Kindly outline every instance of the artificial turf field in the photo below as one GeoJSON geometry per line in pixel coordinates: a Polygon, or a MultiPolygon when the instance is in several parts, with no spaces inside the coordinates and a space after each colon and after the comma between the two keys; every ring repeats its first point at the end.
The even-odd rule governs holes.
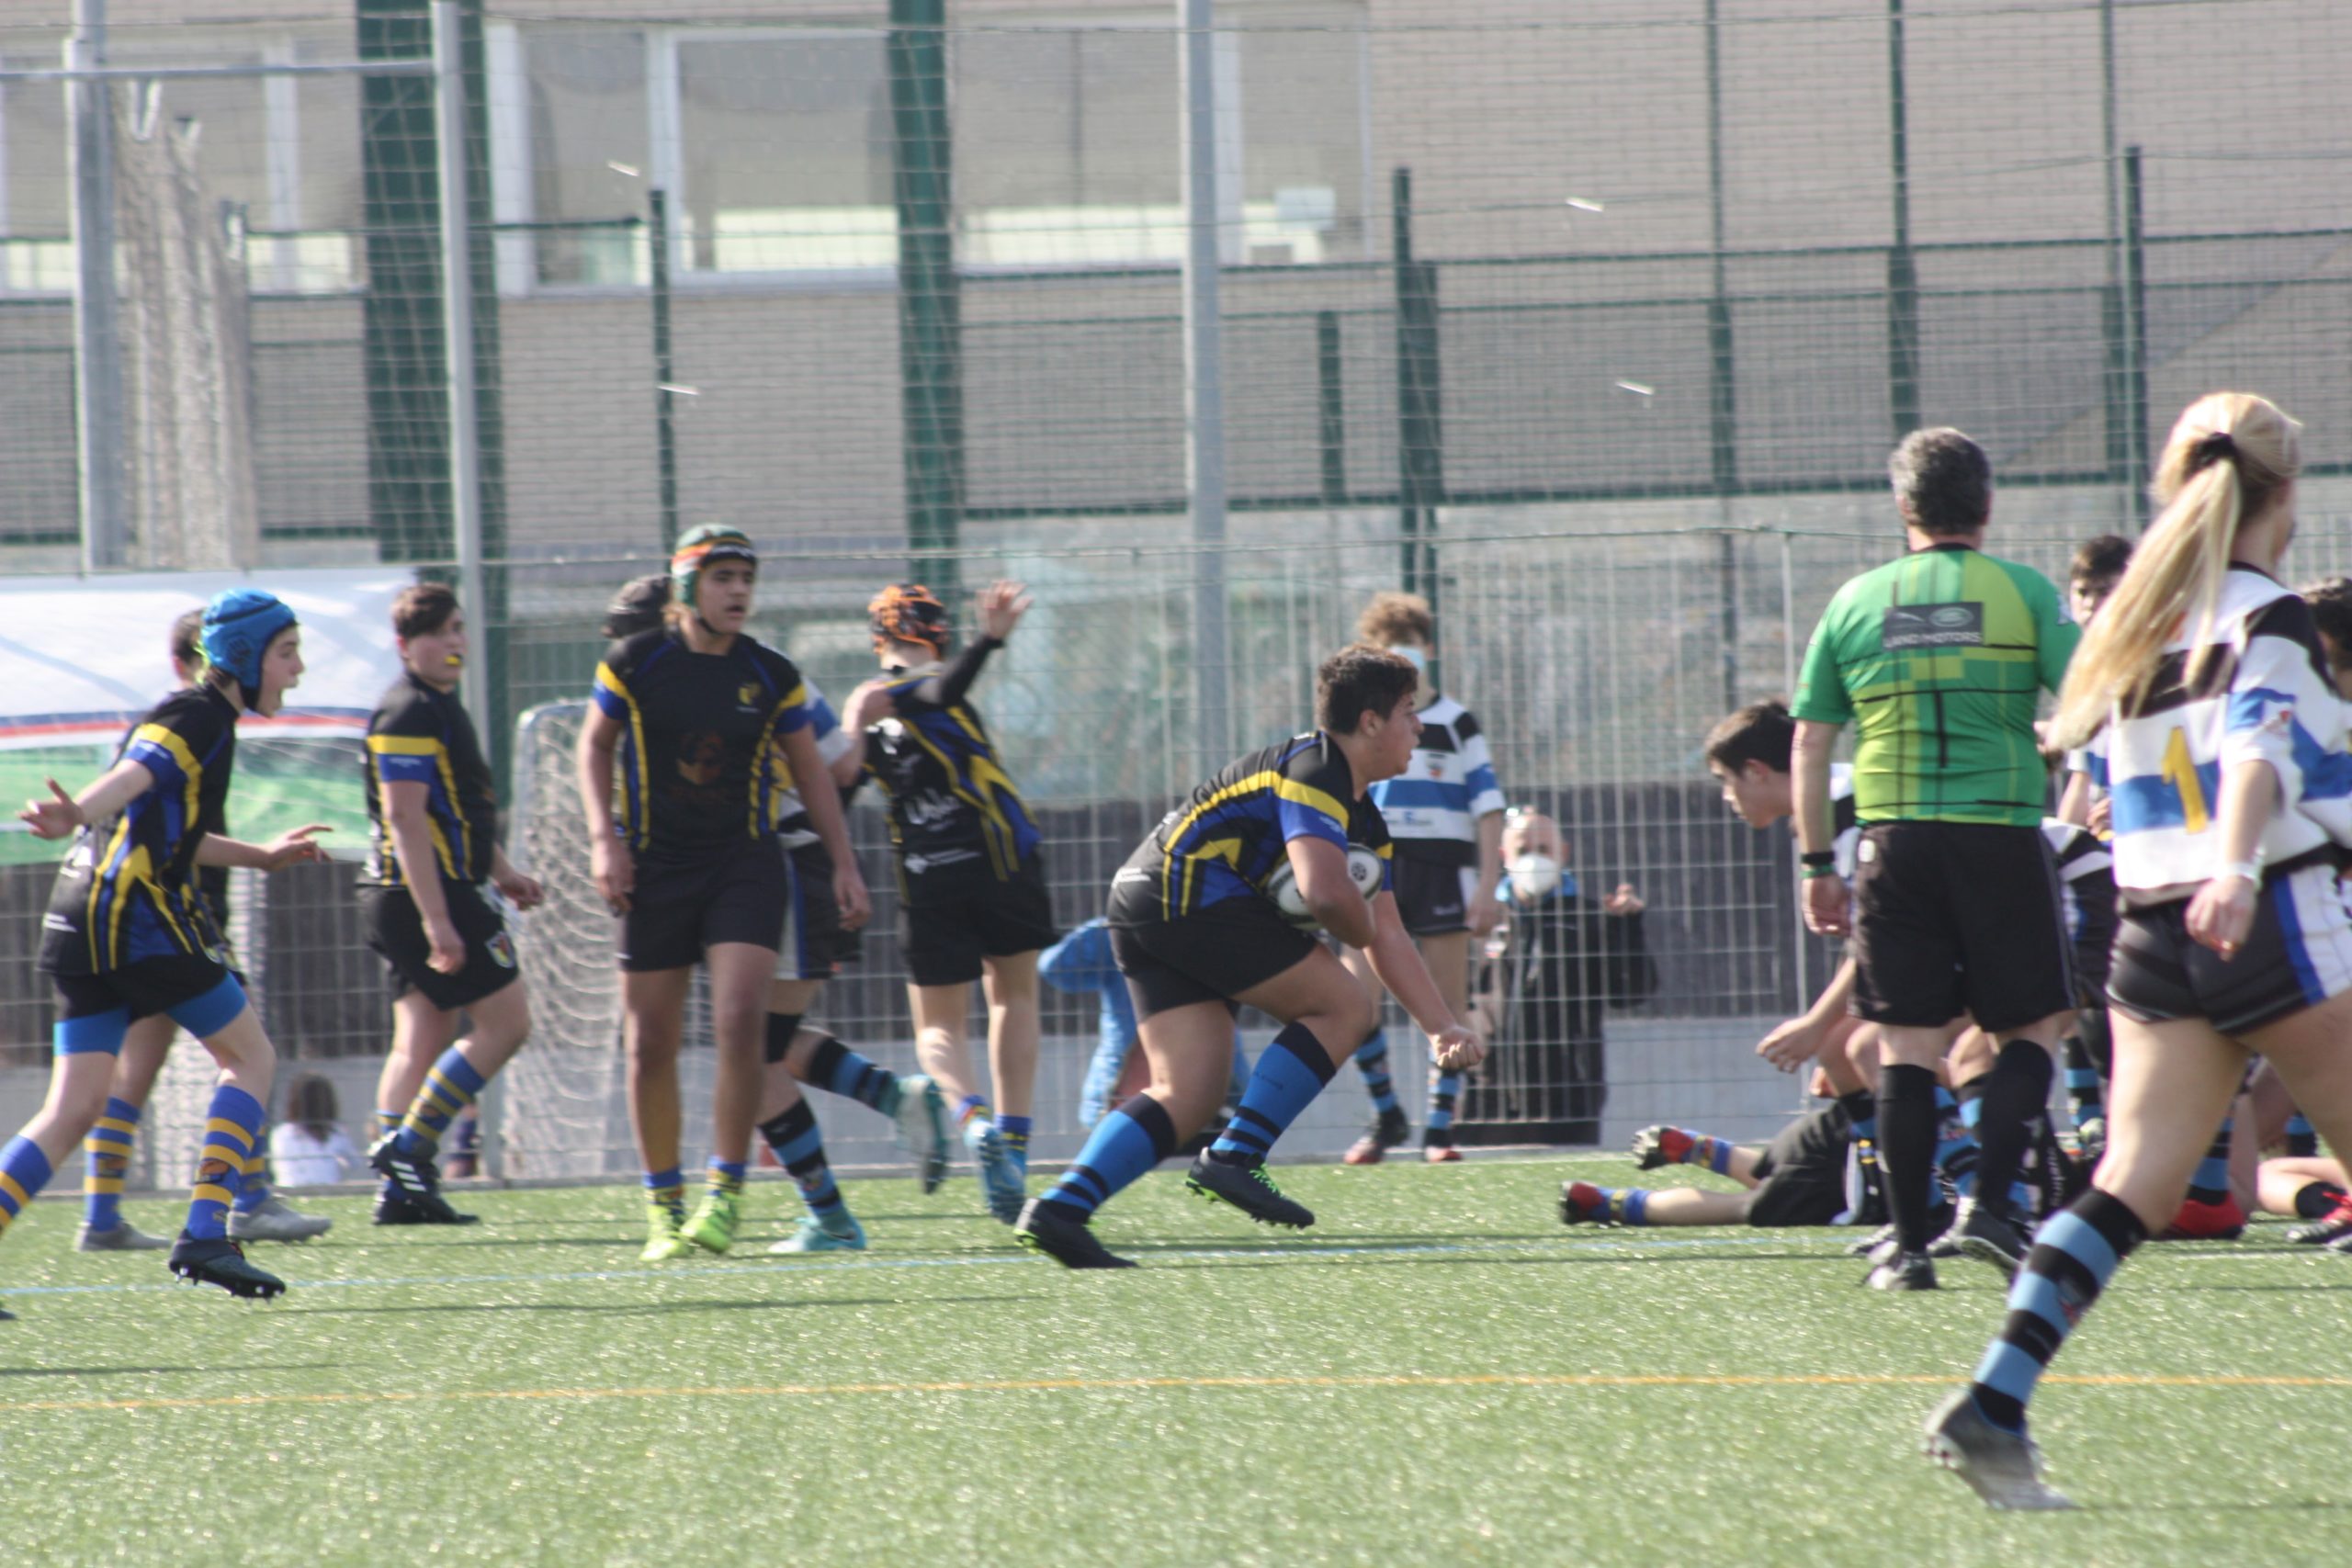
{"type": "MultiPolygon", "coordinates": [[[[0,1247],[0,1562],[231,1563],[1120,1563],[1309,1562],[2126,1564],[2344,1562],[2352,1371],[2342,1360],[2352,1259],[2286,1247],[2270,1224],[2239,1242],[2144,1248],[2071,1345],[2035,1411],[2055,1482],[2086,1506],[2071,1516],[1996,1516],[1917,1454],[1919,1417],[1972,1365],[2002,1313],[1998,1277],[1964,1260],[1947,1265],[1940,1294],[1889,1298],[1859,1290],[1844,1232],[1566,1230],[1554,1208],[1562,1178],[1629,1179],[1624,1160],[1589,1157],[1285,1169],[1283,1186],[1319,1212],[1316,1230],[1279,1239],[1185,1193],[1172,1164],[1117,1201],[1098,1228],[1144,1269],[1080,1275],[1012,1247],[962,1179],[926,1199],[905,1179],[846,1184],[875,1244],[863,1257],[770,1258],[795,1196],[774,1179],[752,1188],[750,1240],[727,1258],[639,1267],[638,1195],[624,1187],[467,1194],[484,1223],[469,1230],[372,1230],[358,1198],[305,1203],[339,1222],[320,1243],[254,1249],[293,1289],[267,1305],[166,1283],[159,1257],[73,1254],[74,1205],[36,1203],[0,1247]]],[[[133,1201],[133,1223],[167,1231],[179,1205],[133,1201]]]]}

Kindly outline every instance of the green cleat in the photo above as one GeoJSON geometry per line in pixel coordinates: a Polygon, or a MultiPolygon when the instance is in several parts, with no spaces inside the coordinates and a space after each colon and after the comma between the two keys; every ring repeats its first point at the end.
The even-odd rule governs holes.
{"type": "Polygon", "coordinates": [[[685,1241],[714,1254],[724,1254],[731,1247],[741,1215],[741,1194],[707,1190],[678,1233],[685,1241]]]}
{"type": "Polygon", "coordinates": [[[839,1228],[829,1226],[812,1217],[805,1220],[794,1235],[771,1246],[767,1251],[778,1255],[814,1252],[866,1250],[867,1244],[865,1235],[857,1221],[844,1212],[839,1228]]]}
{"type": "Polygon", "coordinates": [[[639,1255],[639,1261],[650,1263],[667,1261],[688,1254],[694,1246],[682,1234],[680,1217],[677,1211],[666,1203],[649,1199],[647,1204],[648,1238],[639,1255]]]}

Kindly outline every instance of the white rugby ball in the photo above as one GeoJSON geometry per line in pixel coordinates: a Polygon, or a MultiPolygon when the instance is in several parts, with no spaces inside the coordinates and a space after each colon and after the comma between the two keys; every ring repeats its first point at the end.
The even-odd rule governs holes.
{"type": "MultiPolygon", "coordinates": [[[[1306,906],[1293,866],[1285,852],[1265,881],[1263,890],[1287,922],[1305,930],[1319,929],[1319,924],[1306,906]]],[[[1382,889],[1383,865],[1379,855],[1370,849],[1351,844],[1348,851],[1349,872],[1353,884],[1368,902],[1382,889]]]]}

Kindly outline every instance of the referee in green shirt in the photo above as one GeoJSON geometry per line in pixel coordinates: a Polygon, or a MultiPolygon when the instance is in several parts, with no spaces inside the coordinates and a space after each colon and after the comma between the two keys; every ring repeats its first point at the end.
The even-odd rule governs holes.
{"type": "Polygon", "coordinates": [[[1910,553],[1845,583],[1812,635],[1796,695],[1793,795],[1807,924],[1822,934],[1849,934],[1857,973],[1852,1010],[1881,1026],[1883,1058],[1876,1127],[1897,1241],[1878,1254],[1870,1284],[1889,1291],[1935,1288],[1928,1227],[1937,1126],[1937,1068],[1952,1021],[1966,1013],[2000,1044],[1983,1098],[1976,1198],[1963,1201],[1949,1238],[1963,1252],[2015,1273],[2027,1242],[2007,1201],[2050,1091],[2057,1026],[2074,998],[2057,882],[2041,829],[2048,785],[2033,727],[2040,691],[2056,692],[2079,636],[2054,585],[2033,570],[1980,553],[1993,497],[1990,464],[1981,448],[1957,429],[1916,431],[1894,451],[1889,468],[1910,553]],[[1839,729],[1855,725],[1854,794],[1862,835],[1852,897],[1835,873],[1828,768],[1839,729]]]}

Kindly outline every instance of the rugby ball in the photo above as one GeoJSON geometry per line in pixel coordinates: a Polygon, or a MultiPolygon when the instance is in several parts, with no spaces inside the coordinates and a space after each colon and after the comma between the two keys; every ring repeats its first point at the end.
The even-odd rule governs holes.
{"type": "MultiPolygon", "coordinates": [[[[1263,890],[1287,922],[1304,930],[1319,930],[1319,923],[1306,907],[1294,867],[1285,852],[1263,884],[1263,890]]],[[[1347,851],[1350,877],[1368,902],[1382,889],[1383,863],[1376,852],[1351,843],[1347,851]]]]}

